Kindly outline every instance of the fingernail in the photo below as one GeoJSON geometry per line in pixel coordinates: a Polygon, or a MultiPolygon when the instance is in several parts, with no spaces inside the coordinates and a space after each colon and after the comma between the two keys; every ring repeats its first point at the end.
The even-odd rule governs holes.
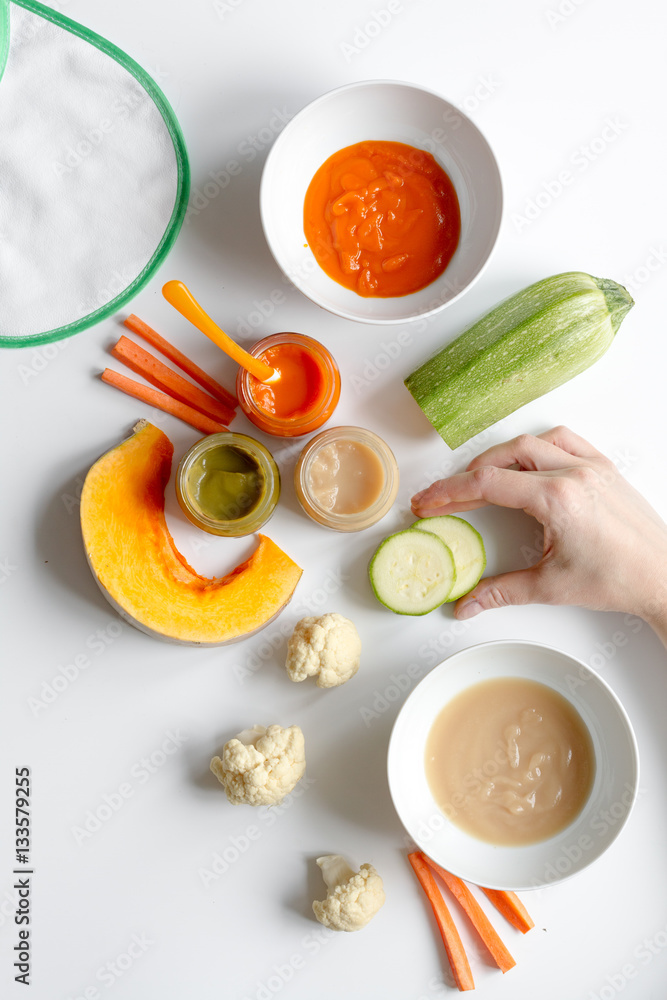
{"type": "Polygon", "coordinates": [[[456,617],[460,620],[468,619],[473,617],[480,613],[483,609],[479,601],[475,600],[471,600],[457,610],[456,617]]]}

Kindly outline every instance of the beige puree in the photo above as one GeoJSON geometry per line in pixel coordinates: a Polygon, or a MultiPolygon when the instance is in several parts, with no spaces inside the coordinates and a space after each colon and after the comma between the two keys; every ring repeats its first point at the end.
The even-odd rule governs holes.
{"type": "Polygon", "coordinates": [[[437,717],[427,739],[425,759],[426,776],[434,798],[452,822],[477,838],[499,845],[524,845],[543,840],[561,831],[577,816],[591,791],[595,770],[595,757],[590,735],[581,717],[568,700],[551,688],[535,681],[513,678],[499,678],[474,684],[455,697],[437,717]]]}
{"type": "Polygon", "coordinates": [[[323,446],[315,455],[310,465],[308,487],[312,496],[325,510],[339,514],[355,514],[364,511],[377,501],[384,487],[385,475],[382,463],[373,450],[365,444],[351,439],[341,439],[323,446]]]}

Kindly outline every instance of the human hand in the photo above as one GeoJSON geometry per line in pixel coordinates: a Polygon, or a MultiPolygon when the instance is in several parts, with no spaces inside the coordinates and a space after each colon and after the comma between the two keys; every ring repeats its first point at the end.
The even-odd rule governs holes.
{"type": "Polygon", "coordinates": [[[510,605],[533,603],[576,605],[594,609],[632,612],[649,622],[667,643],[667,526],[643,497],[622,477],[612,462],[583,439],[562,425],[538,436],[525,435],[492,447],[471,461],[466,471],[439,481],[412,497],[412,512],[420,517],[458,513],[491,504],[523,510],[537,519],[544,528],[544,547],[541,561],[529,568],[482,579],[472,592],[456,602],[457,618],[469,618],[483,610],[510,605]]]}

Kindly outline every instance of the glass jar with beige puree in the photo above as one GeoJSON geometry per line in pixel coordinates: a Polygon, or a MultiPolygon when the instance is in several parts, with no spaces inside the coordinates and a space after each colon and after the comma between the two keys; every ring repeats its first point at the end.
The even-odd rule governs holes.
{"type": "Polygon", "coordinates": [[[396,498],[399,482],[399,471],[393,452],[378,435],[367,429],[351,426],[339,426],[321,432],[306,445],[299,457],[295,470],[295,490],[302,508],[317,523],[339,531],[359,531],[374,524],[386,514],[396,498]]]}

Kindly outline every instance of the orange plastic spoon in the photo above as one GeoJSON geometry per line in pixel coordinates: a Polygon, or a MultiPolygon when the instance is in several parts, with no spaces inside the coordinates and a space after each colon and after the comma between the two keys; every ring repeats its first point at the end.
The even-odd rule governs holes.
{"type": "Polygon", "coordinates": [[[163,296],[177,311],[208,337],[230,357],[262,383],[276,382],[280,376],[279,371],[267,365],[247,352],[237,344],[223,331],[214,322],[195,299],[185,284],[178,280],[171,280],[162,287],[163,296]]]}

